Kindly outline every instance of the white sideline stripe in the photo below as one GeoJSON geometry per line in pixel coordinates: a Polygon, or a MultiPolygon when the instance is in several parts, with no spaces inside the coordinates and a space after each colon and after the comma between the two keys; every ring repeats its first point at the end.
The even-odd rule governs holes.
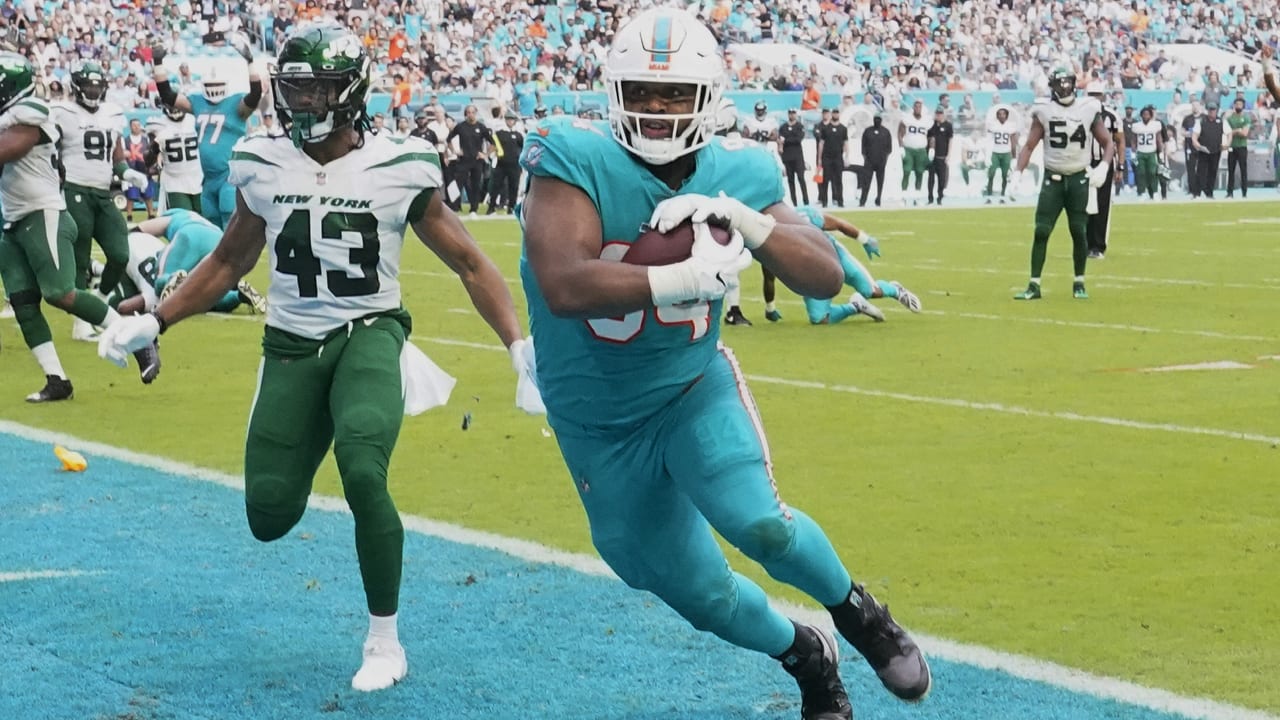
{"type": "MultiPolygon", "coordinates": [[[[1011,316],[982,313],[930,310],[926,309],[922,314],[1007,322],[1021,322],[1090,329],[1099,329],[1149,334],[1153,333],[1202,337],[1218,339],[1275,343],[1280,340],[1270,337],[1185,329],[1169,329],[1123,324],[1061,320],[1046,318],[1011,316]]],[[[402,270],[401,274],[446,278],[457,277],[449,272],[402,270]]],[[[783,298],[776,300],[779,304],[798,307],[804,305],[801,299],[783,298]]],[[[209,314],[226,319],[254,319],[262,316],[252,316],[209,314]]],[[[520,286],[520,280],[503,276],[504,281],[511,286],[520,286]]],[[[763,303],[762,295],[749,296],[743,295],[744,299],[763,303]]],[[[907,312],[894,302],[889,306],[889,310],[907,312]]],[[[931,294],[947,294],[946,290],[926,291],[931,294]]],[[[951,291],[951,295],[963,295],[951,291]]],[[[1269,289],[1280,289],[1278,285],[1269,289]]]]}
{"type": "Polygon", "coordinates": [[[810,389],[826,390],[864,396],[891,399],[919,403],[1009,414],[1028,417],[1074,421],[1122,427],[1133,429],[1208,436],[1270,444],[1280,444],[1280,437],[1213,428],[1141,421],[1060,411],[1043,411],[991,402],[978,402],[961,399],[924,396],[843,385],[834,385],[813,381],[803,381],[756,375],[747,375],[750,381],[810,389]]]}
{"type": "MultiPolygon", "coordinates": [[[[1047,661],[914,633],[913,637],[928,654],[949,661],[1001,672],[1098,698],[1180,715],[1197,720],[1280,720],[1280,716],[1207,699],[1182,696],[1166,690],[1151,688],[1126,681],[1096,675],[1047,661]]],[[[490,549],[531,562],[560,566],[586,575],[615,578],[611,570],[597,557],[562,551],[530,541],[502,536],[416,516],[401,514],[407,530],[461,544],[490,549]]],[[[35,442],[64,444],[89,455],[104,457],[163,472],[243,490],[243,480],[233,475],[164,458],[140,453],[0,419],[0,432],[35,442]]],[[[824,612],[775,600],[774,605],[787,614],[804,622],[830,627],[830,617],[824,612]]],[[[308,507],[339,513],[350,514],[343,499],[312,494],[308,507]]]]}
{"type": "Polygon", "coordinates": [[[34,570],[29,571],[0,572],[0,583],[28,581],[33,580],[68,578],[102,574],[98,571],[68,570],[34,570]]]}
{"type": "MultiPolygon", "coordinates": [[[[1097,274],[1090,274],[1087,279],[1093,280],[1114,281],[1182,286],[1260,290],[1280,290],[1280,286],[1269,284],[1257,284],[1209,281],[1196,279],[1178,279],[1097,274]]],[[[992,268],[959,267],[942,264],[913,264],[904,266],[915,270],[956,272],[1006,276],[1010,274],[1007,270],[992,268]]]]}
{"type": "MultiPolygon", "coordinates": [[[[924,396],[888,391],[760,375],[749,374],[745,376],[749,381],[808,389],[822,390],[918,403],[1047,419],[1057,419],[1122,427],[1133,429],[1199,435],[1270,444],[1280,444],[1280,437],[1214,428],[1142,421],[1061,411],[1045,411],[991,402],[980,402],[961,399],[924,396]]],[[[507,351],[498,345],[427,336],[414,339],[425,342],[501,352],[507,351]]]]}

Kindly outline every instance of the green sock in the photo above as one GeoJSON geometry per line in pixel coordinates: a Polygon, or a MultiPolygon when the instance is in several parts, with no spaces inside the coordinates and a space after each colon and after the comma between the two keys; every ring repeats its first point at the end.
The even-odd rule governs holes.
{"type": "Polygon", "coordinates": [[[94,325],[101,325],[108,313],[109,308],[105,302],[93,293],[83,290],[76,290],[74,299],[69,313],[94,325]]]}

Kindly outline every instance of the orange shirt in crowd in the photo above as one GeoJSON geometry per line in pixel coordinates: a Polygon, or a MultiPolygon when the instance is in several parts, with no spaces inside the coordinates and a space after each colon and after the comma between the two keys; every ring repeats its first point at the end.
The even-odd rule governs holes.
{"type": "Polygon", "coordinates": [[[391,103],[393,108],[397,108],[405,106],[410,102],[412,91],[411,84],[407,81],[401,81],[395,85],[391,103]]]}
{"type": "Polygon", "coordinates": [[[531,37],[541,39],[547,39],[547,30],[542,24],[540,20],[536,20],[527,28],[527,34],[531,37]]]}
{"type": "Polygon", "coordinates": [[[726,21],[730,13],[730,8],[726,5],[717,3],[717,5],[711,10],[709,18],[713,23],[726,21]]]}
{"type": "Polygon", "coordinates": [[[805,89],[802,96],[801,110],[813,110],[819,107],[821,100],[821,93],[816,87],[810,86],[805,89]]]}
{"type": "Polygon", "coordinates": [[[388,53],[390,60],[394,61],[399,60],[407,48],[408,41],[406,33],[403,29],[398,29],[390,39],[388,53]]]}

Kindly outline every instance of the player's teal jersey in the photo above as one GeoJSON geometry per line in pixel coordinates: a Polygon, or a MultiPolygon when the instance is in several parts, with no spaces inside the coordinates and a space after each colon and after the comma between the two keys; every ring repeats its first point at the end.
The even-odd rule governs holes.
{"type": "MultiPolygon", "coordinates": [[[[538,382],[552,425],[562,422],[612,430],[637,425],[677,398],[700,376],[719,350],[721,302],[675,307],[650,308],[620,317],[585,320],[556,317],[550,312],[526,259],[521,260],[521,275],[528,302],[531,332],[537,343],[538,382]]],[[[659,202],[679,194],[695,193],[714,196],[722,191],[759,211],[783,201],[783,183],[775,158],[763,145],[718,137],[696,153],[696,169],[679,190],[672,190],[614,140],[607,123],[559,117],[545,119],[527,136],[520,163],[532,175],[556,178],[581,189],[590,197],[602,221],[603,259],[619,261],[659,202]]]]}
{"type": "MultiPolygon", "coordinates": [[[[803,205],[796,208],[797,212],[801,215],[817,228],[822,229],[824,223],[823,212],[821,208],[813,205],[803,205]]],[[[832,233],[824,231],[824,234],[831,243],[835,246],[840,246],[840,243],[832,233]]]]}
{"type": "Polygon", "coordinates": [[[199,214],[185,209],[171,209],[164,212],[161,216],[171,218],[165,232],[166,238],[172,243],[181,237],[202,258],[212,252],[221,239],[222,231],[199,214]]]}
{"type": "Polygon", "coordinates": [[[246,93],[229,94],[216,104],[200,94],[188,95],[197,127],[201,167],[206,178],[225,176],[228,172],[228,163],[232,148],[247,132],[247,121],[239,116],[239,108],[246,93]]]}

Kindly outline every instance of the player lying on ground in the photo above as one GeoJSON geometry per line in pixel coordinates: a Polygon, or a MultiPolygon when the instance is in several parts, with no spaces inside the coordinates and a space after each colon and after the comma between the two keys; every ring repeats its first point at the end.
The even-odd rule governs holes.
{"type": "Polygon", "coordinates": [[[860,242],[869,259],[881,256],[877,239],[845,220],[822,212],[821,208],[808,204],[796,210],[814,225],[822,230],[835,249],[844,273],[844,284],[856,290],[848,303],[836,304],[834,298],[820,299],[807,296],[803,297],[810,324],[836,324],[855,314],[864,314],[881,323],[886,319],[881,310],[867,300],[871,298],[888,297],[896,300],[914,313],[921,312],[922,306],[917,296],[895,281],[876,281],[870,273],[830,231],[837,231],[860,242]]]}

